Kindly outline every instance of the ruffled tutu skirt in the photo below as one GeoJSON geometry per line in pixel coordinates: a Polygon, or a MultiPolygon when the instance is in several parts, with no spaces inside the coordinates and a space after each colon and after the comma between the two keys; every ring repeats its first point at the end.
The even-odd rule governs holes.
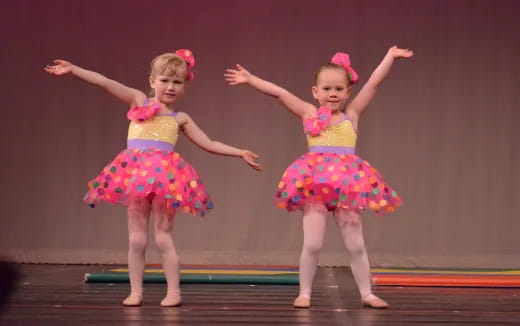
{"type": "Polygon", "coordinates": [[[213,207],[211,200],[197,172],[176,152],[153,149],[126,149],[118,154],[113,161],[108,164],[97,177],[88,183],[89,189],[83,200],[93,208],[100,201],[116,204],[122,204],[127,205],[131,198],[144,198],[151,199],[156,197],[164,198],[169,208],[179,208],[188,213],[203,216],[207,210],[213,207]]]}
{"type": "Polygon", "coordinates": [[[395,191],[391,189],[379,172],[366,161],[353,154],[343,154],[308,152],[301,156],[286,169],[279,183],[275,196],[275,203],[281,208],[291,211],[303,209],[306,204],[323,204],[330,212],[340,207],[357,211],[371,209],[377,214],[392,212],[401,205],[402,201],[395,191]]]}

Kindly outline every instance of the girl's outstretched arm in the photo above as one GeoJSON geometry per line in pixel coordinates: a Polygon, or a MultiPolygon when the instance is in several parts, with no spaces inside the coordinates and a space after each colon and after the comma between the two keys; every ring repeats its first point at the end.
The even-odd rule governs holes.
{"type": "Polygon", "coordinates": [[[258,155],[248,150],[239,149],[217,141],[211,140],[196,124],[189,115],[183,112],[179,112],[177,119],[184,133],[191,141],[204,150],[212,153],[227,156],[241,157],[249,166],[258,171],[263,170],[262,166],[253,160],[259,158],[258,155]]]}
{"type": "Polygon", "coordinates": [[[316,107],[302,100],[285,89],[271,82],[262,79],[252,74],[243,67],[237,64],[237,69],[227,69],[225,75],[224,75],[227,82],[231,85],[247,84],[260,91],[277,99],[291,112],[303,119],[314,115],[316,107]]]}
{"type": "Polygon", "coordinates": [[[363,86],[358,94],[347,107],[347,110],[353,119],[358,119],[363,112],[375,96],[378,87],[388,74],[395,59],[413,57],[413,51],[406,49],[401,49],[396,46],[392,46],[388,51],[384,58],[371,75],[367,82],[363,86]]]}
{"type": "Polygon", "coordinates": [[[47,65],[44,69],[46,72],[52,75],[59,76],[71,74],[91,84],[102,88],[117,98],[130,105],[131,106],[141,105],[145,100],[146,96],[143,92],[126,86],[114,80],[108,78],[94,71],[87,70],[63,60],[54,60],[54,65],[47,65]]]}

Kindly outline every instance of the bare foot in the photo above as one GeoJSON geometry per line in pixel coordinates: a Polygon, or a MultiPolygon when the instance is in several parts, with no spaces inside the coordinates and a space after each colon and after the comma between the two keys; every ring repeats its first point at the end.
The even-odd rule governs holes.
{"type": "Polygon", "coordinates": [[[142,295],[136,294],[131,294],[123,301],[123,305],[126,306],[140,306],[142,302],[142,295]]]}
{"type": "Polygon", "coordinates": [[[375,309],[384,309],[388,308],[389,304],[385,301],[381,299],[373,294],[370,294],[362,298],[362,303],[364,307],[367,307],[375,309]]]}
{"type": "Polygon", "coordinates": [[[161,301],[160,306],[165,307],[176,307],[181,305],[182,303],[180,293],[176,292],[178,293],[170,294],[168,293],[165,298],[161,301]]]}
{"type": "Polygon", "coordinates": [[[310,297],[307,295],[301,295],[297,297],[293,303],[293,306],[296,308],[309,308],[311,304],[310,303],[310,297]]]}

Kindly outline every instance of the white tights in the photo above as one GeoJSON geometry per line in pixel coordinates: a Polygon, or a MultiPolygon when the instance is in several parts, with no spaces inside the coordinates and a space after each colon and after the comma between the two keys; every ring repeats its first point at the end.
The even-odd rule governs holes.
{"type": "Polygon", "coordinates": [[[148,231],[148,227],[150,212],[153,217],[153,222],[155,238],[155,242],[162,255],[163,267],[167,283],[167,296],[179,294],[179,262],[172,238],[171,232],[174,224],[175,211],[167,209],[165,199],[154,198],[151,202],[147,199],[143,198],[133,198],[128,205],[128,220],[129,242],[128,265],[130,280],[131,296],[135,296],[142,297],[142,287],[145,263],[145,250],[147,245],[148,231]]]}
{"type": "MultiPolygon", "coordinates": [[[[334,218],[339,228],[346,248],[350,255],[350,263],[352,272],[362,298],[371,294],[371,280],[368,257],[364,242],[363,234],[362,221],[359,213],[354,211],[343,209],[337,209],[334,213],[334,218]]],[[[300,295],[310,297],[312,290],[312,284],[317,267],[320,253],[323,243],[327,220],[327,209],[322,205],[307,205],[304,210],[303,223],[304,240],[303,247],[300,259],[300,295]]]]}

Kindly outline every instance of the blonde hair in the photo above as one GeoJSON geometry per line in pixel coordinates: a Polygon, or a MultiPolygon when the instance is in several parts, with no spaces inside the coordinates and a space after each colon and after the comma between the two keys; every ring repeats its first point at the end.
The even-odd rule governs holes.
{"type": "Polygon", "coordinates": [[[315,74],[314,79],[314,83],[317,84],[317,81],[320,73],[325,70],[330,69],[334,69],[341,70],[345,72],[345,77],[347,81],[347,85],[349,88],[352,84],[351,80],[349,78],[347,69],[343,66],[330,62],[324,64],[319,67],[315,74]]]}
{"type": "Polygon", "coordinates": [[[153,77],[163,74],[164,75],[173,75],[178,77],[182,77],[187,81],[188,71],[188,67],[186,61],[180,56],[174,53],[164,53],[154,58],[151,63],[150,70],[150,75],[153,77]]]}

